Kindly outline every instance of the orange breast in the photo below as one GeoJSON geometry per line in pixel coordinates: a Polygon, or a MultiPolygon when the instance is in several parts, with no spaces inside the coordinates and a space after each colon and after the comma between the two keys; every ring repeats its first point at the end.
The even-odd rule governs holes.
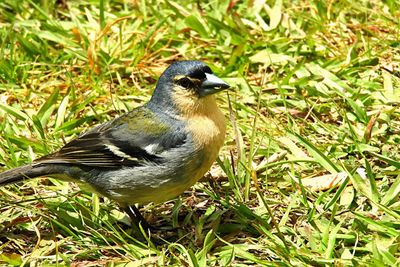
{"type": "Polygon", "coordinates": [[[179,118],[187,123],[187,129],[191,134],[196,150],[202,155],[200,167],[192,175],[193,178],[188,181],[189,186],[193,185],[196,182],[207,172],[217,157],[218,153],[224,142],[226,128],[225,121],[225,117],[218,107],[213,95],[209,95],[204,97],[199,97],[195,92],[188,90],[176,90],[173,95],[173,99],[176,106],[180,112],[179,118]]]}
{"type": "Polygon", "coordinates": [[[226,128],[224,115],[217,106],[212,95],[212,99],[207,99],[207,102],[201,112],[197,112],[192,114],[186,118],[188,123],[187,128],[191,134],[197,150],[202,152],[204,156],[203,161],[200,167],[193,176],[195,181],[193,183],[199,180],[210,168],[212,164],[216,159],[220,149],[224,143],[226,128]]]}

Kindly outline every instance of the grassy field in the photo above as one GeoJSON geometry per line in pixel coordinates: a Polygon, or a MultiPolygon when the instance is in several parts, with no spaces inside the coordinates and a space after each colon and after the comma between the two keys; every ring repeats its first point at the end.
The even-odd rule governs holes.
{"type": "Polygon", "coordinates": [[[0,188],[0,264],[15,266],[289,266],[400,266],[400,155],[400,2],[395,0],[291,1],[199,1],[190,5],[185,1],[136,1],[0,0],[0,170],[16,167],[55,150],[84,131],[144,103],[150,96],[159,75],[171,62],[181,59],[199,59],[209,64],[215,73],[234,87],[229,92],[220,94],[218,101],[227,117],[228,131],[225,145],[218,161],[207,176],[179,198],[160,205],[147,205],[140,210],[153,225],[168,225],[178,227],[175,233],[155,233],[147,240],[137,240],[129,225],[129,219],[120,211],[115,203],[92,194],[74,184],[43,178],[0,188]],[[165,242],[152,242],[163,238],[165,242]]]}

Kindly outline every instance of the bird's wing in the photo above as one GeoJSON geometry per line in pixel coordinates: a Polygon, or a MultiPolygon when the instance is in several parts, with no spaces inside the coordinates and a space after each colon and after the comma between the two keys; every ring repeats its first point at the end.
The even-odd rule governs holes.
{"type": "Polygon", "coordinates": [[[163,160],[161,153],[166,150],[181,146],[186,142],[186,132],[178,125],[172,124],[165,119],[161,119],[147,108],[143,107],[134,110],[116,119],[98,126],[81,135],[64,146],[57,152],[38,159],[38,162],[42,162],[59,164],[64,163],[93,167],[116,168],[124,166],[139,166],[143,164],[151,162],[160,164],[163,160]]]}

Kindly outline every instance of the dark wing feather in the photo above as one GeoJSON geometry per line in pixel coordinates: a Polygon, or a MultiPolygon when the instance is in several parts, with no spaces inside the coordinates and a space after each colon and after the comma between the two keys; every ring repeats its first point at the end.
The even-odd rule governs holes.
{"type": "Polygon", "coordinates": [[[123,166],[140,166],[140,159],[132,160],[123,156],[119,156],[110,150],[106,145],[111,141],[108,141],[102,137],[101,133],[89,133],[81,136],[73,140],[62,148],[57,152],[41,158],[37,161],[44,161],[48,163],[57,163],[59,164],[64,163],[94,167],[117,168],[123,166]]]}
{"type": "Polygon", "coordinates": [[[142,165],[147,162],[161,163],[163,159],[158,155],[166,149],[182,145],[186,139],[186,134],[180,129],[183,127],[170,126],[165,119],[161,120],[152,112],[144,107],[134,110],[114,120],[100,125],[81,135],[64,146],[57,152],[41,158],[36,161],[57,164],[70,164],[90,167],[119,168],[125,166],[133,167],[142,165]],[[157,147],[157,151],[150,153],[145,148],[150,145],[157,147]]]}

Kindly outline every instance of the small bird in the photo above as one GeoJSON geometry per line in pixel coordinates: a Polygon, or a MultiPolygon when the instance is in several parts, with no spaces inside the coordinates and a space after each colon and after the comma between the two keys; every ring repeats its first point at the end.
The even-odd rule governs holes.
{"type": "Polygon", "coordinates": [[[131,218],[133,223],[147,229],[152,228],[142,216],[134,204],[159,203],[169,200],[179,195],[198,181],[209,169],[217,157],[225,137],[225,117],[216,104],[214,93],[231,87],[215,75],[207,65],[200,61],[178,61],[171,64],[161,75],[151,98],[146,104],[105,123],[99,125],[80,135],[56,152],[35,160],[29,164],[0,173],[0,186],[42,176],[47,176],[88,186],[94,191],[115,201],[131,218]]]}

